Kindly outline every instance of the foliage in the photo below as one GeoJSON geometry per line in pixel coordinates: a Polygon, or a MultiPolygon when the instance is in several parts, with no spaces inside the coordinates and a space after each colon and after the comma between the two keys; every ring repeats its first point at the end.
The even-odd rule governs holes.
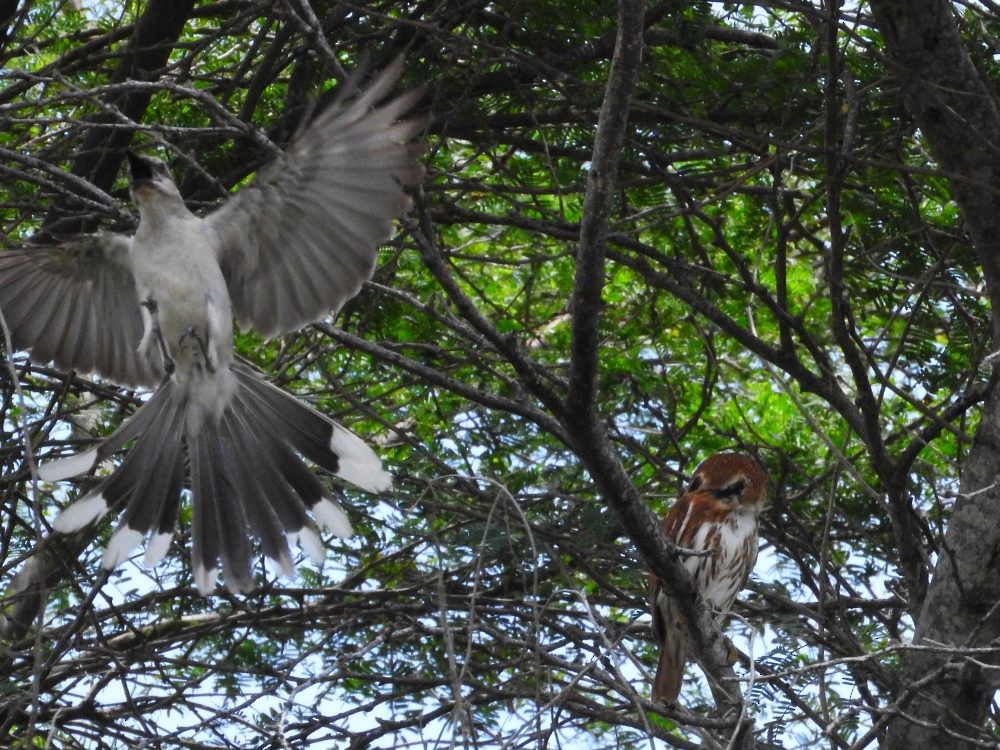
{"type": "MultiPolygon", "coordinates": [[[[139,80],[116,77],[142,7],[38,1],[8,18],[3,49],[0,217],[12,245],[66,215],[126,229],[135,222],[122,181],[96,186],[76,171],[87,132],[119,130],[166,154],[191,205],[207,211],[286,141],[313,101],[366,59],[374,70],[403,52],[411,69],[403,86],[426,85],[428,176],[397,237],[384,249],[374,280],[336,319],[273,343],[239,332],[240,354],[379,446],[397,487],[385,498],[342,489],[357,535],[331,542],[327,566],[287,580],[261,570],[259,590],[246,597],[195,595],[183,532],[169,561],[153,571],[132,563],[106,576],[98,563],[109,521],[77,539],[50,538],[48,522],[88,484],[49,486],[28,479],[30,459],[115,427],[142,396],[30,363],[20,353],[2,370],[4,520],[0,561],[11,588],[5,601],[3,742],[12,746],[115,747],[153,742],[198,747],[546,747],[690,747],[704,724],[725,736],[733,724],[708,716],[708,688],[693,675],[679,708],[655,707],[646,700],[655,655],[649,631],[644,566],[544,393],[565,397],[571,372],[572,294],[584,194],[614,41],[615,5],[601,1],[339,4],[312,2],[320,33],[301,3],[205,3],[194,6],[164,65],[139,80]],[[37,610],[12,578],[31,560],[55,561],[37,610]],[[115,96],[149,94],[139,122],[121,113],[115,96]],[[38,612],[20,629],[18,607],[38,612]]],[[[664,4],[650,5],[645,53],[614,199],[600,329],[599,416],[629,476],[656,512],[664,511],[695,464],[714,450],[751,450],[764,461],[774,485],[759,564],[730,629],[737,646],[757,655],[749,699],[760,741],[791,747],[855,747],[894,697],[899,654],[913,633],[913,587],[929,569],[906,569],[886,499],[902,492],[928,566],[937,554],[983,395],[990,314],[977,263],[948,190],[896,96],[869,19],[844,8],[832,52],[819,4],[664,4]]],[[[986,26],[1000,22],[991,10],[965,5],[986,26]]]]}

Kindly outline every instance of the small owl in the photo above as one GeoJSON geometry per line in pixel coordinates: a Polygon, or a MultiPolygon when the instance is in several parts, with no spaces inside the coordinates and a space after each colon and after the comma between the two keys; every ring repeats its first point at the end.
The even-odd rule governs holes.
{"type": "MultiPolygon", "coordinates": [[[[768,479],[757,461],[741,453],[721,453],[708,458],[698,466],[686,491],[671,508],[662,521],[661,528],[665,536],[680,547],[698,551],[710,550],[713,554],[706,556],[685,556],[683,563],[692,576],[695,587],[708,607],[721,615],[730,609],[738,592],[744,585],[755,563],[758,549],[758,519],[763,509],[768,479]]],[[[652,701],[672,703],[677,699],[688,654],[687,634],[674,603],[660,585],[659,578],[650,574],[650,602],[653,634],[660,647],[659,661],[652,689],[652,701]]]]}

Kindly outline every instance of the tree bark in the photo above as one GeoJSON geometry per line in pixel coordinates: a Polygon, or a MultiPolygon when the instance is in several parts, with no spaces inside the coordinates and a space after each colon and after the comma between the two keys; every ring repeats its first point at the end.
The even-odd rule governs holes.
{"type": "MultiPolygon", "coordinates": [[[[1000,379],[994,377],[972,449],[962,467],[960,490],[924,604],[916,624],[915,644],[929,646],[945,646],[953,650],[908,652],[902,662],[902,691],[890,723],[886,747],[892,750],[918,750],[922,748],[972,748],[974,739],[985,740],[982,728],[996,682],[980,664],[1000,665],[1000,651],[975,654],[975,661],[959,652],[963,648],[989,645],[1000,633],[1000,509],[998,470],[1000,466],[1000,379]],[[907,687],[931,678],[920,690],[907,691],[907,687]]],[[[929,144],[931,152],[950,181],[954,199],[959,206],[982,268],[993,311],[993,342],[1000,343],[1000,173],[1000,116],[993,96],[964,48],[951,4],[940,0],[872,0],[871,7],[908,109],[929,144]]]]}

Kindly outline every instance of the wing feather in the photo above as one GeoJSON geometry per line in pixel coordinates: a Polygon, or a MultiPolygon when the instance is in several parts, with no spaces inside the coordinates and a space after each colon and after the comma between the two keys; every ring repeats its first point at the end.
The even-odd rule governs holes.
{"type": "Polygon", "coordinates": [[[9,327],[15,348],[27,350],[31,359],[42,364],[53,362],[58,369],[93,372],[118,383],[130,386],[154,386],[162,379],[164,371],[157,351],[147,359],[136,352],[143,330],[138,297],[131,270],[130,239],[122,235],[104,233],[84,236],[58,244],[25,246],[0,252],[0,309],[9,327]]]}
{"type": "Polygon", "coordinates": [[[426,127],[424,119],[399,120],[415,105],[422,92],[415,90],[383,103],[404,68],[398,59],[365,90],[353,97],[335,100],[294,140],[284,155],[206,220],[219,238],[219,261],[227,281],[236,316],[268,337],[300,328],[340,309],[374,273],[378,246],[391,235],[393,222],[407,209],[410,201],[404,189],[420,181],[424,170],[416,160],[425,146],[413,139],[426,127]]]}

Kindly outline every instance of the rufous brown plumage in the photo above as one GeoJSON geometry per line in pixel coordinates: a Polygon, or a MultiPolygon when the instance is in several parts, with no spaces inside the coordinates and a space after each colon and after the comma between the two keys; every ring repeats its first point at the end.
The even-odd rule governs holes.
{"type": "MultiPolygon", "coordinates": [[[[757,460],[740,453],[721,453],[709,457],[698,466],[686,491],[669,510],[662,521],[661,529],[666,537],[680,547],[696,551],[712,551],[708,556],[687,555],[681,559],[692,576],[696,589],[708,607],[721,615],[730,609],[738,592],[744,585],[755,563],[758,549],[758,521],[767,492],[767,477],[757,460]]],[[[674,601],[669,597],[656,576],[650,574],[650,600],[653,636],[660,646],[659,661],[652,689],[652,701],[672,703],[677,700],[688,655],[688,634],[674,601]]]]}

